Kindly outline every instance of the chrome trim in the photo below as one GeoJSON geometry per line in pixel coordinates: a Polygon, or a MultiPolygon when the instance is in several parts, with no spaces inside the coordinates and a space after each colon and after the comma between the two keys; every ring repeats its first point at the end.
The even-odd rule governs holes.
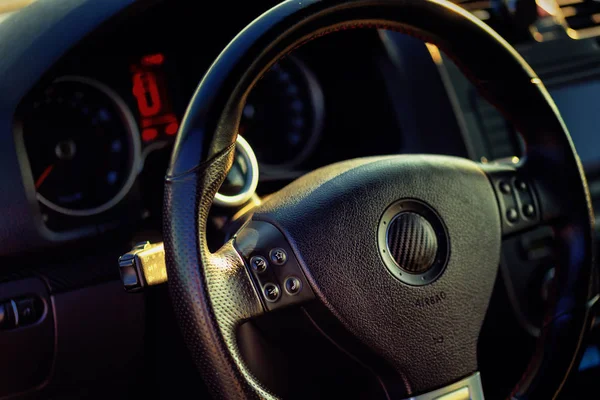
{"type": "Polygon", "coordinates": [[[240,135],[237,135],[236,150],[239,155],[243,157],[247,165],[248,170],[247,174],[249,179],[247,179],[240,193],[233,196],[229,196],[218,193],[216,194],[213,202],[219,206],[230,207],[235,207],[243,205],[250,200],[255,193],[258,184],[259,174],[259,168],[257,159],[255,154],[248,142],[240,135]]]}
{"type": "Polygon", "coordinates": [[[47,199],[38,192],[37,197],[38,201],[54,211],[67,215],[77,217],[84,217],[99,214],[106,211],[115,206],[127,195],[134,183],[140,170],[141,148],[140,136],[137,124],[133,115],[128,106],[120,96],[108,86],[100,82],[90,78],[78,76],[65,76],[55,80],[54,83],[65,82],[76,82],[86,84],[104,93],[115,105],[120,112],[126,126],[126,130],[131,139],[132,149],[132,158],[131,170],[127,179],[117,194],[107,202],[97,207],[83,210],[76,210],[62,207],[53,203],[47,199]]]}
{"type": "MultiPolygon", "coordinates": [[[[377,231],[377,238],[379,254],[388,272],[401,282],[413,286],[421,286],[430,284],[439,278],[444,272],[447,266],[450,255],[451,245],[447,228],[439,215],[434,209],[424,202],[408,198],[406,199],[398,200],[387,207],[380,219],[377,231]],[[394,257],[389,246],[389,228],[397,216],[407,212],[412,212],[421,216],[430,224],[436,235],[437,245],[436,256],[433,263],[427,270],[420,272],[410,272],[401,267],[398,262],[394,257]]],[[[442,297],[434,296],[435,300],[439,301],[445,299],[442,297]]],[[[445,296],[445,293],[441,292],[439,296],[445,296]]]]}
{"type": "Polygon", "coordinates": [[[411,397],[405,400],[484,400],[484,395],[479,371],[473,375],[460,381],[439,389],[420,395],[411,397]]]}
{"type": "Polygon", "coordinates": [[[15,323],[15,327],[18,327],[19,325],[19,314],[17,306],[14,300],[11,299],[10,301],[11,307],[13,311],[15,323]]]}

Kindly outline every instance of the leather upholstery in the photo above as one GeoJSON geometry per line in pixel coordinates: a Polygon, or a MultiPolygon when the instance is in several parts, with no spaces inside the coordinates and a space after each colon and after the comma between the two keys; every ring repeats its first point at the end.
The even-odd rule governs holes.
{"type": "Polygon", "coordinates": [[[248,276],[243,262],[230,242],[214,254],[209,253],[204,236],[208,213],[213,197],[224,179],[233,159],[234,147],[230,147],[209,162],[190,172],[180,176],[170,177],[166,180],[165,199],[165,214],[164,237],[170,294],[183,336],[206,383],[216,398],[230,399],[243,398],[269,398],[268,393],[243,366],[236,342],[235,332],[240,323],[263,312],[263,307],[248,276]]]}
{"type": "Polygon", "coordinates": [[[321,168],[300,178],[272,196],[254,212],[253,219],[271,222],[287,235],[318,298],[349,332],[391,365],[406,384],[407,397],[451,384],[477,371],[476,349],[478,338],[498,270],[501,240],[500,220],[495,196],[487,176],[476,163],[464,159],[442,156],[400,155],[392,157],[374,157],[350,160],[321,168]],[[377,245],[377,226],[386,207],[397,200],[413,198],[427,204],[438,212],[447,229],[451,252],[446,270],[435,282],[422,286],[413,286],[401,283],[384,267],[377,245]]]}
{"type": "MultiPolygon", "coordinates": [[[[237,348],[229,333],[218,329],[219,313],[229,314],[234,308],[225,301],[214,302],[210,287],[213,258],[205,248],[205,223],[212,199],[231,162],[229,153],[235,140],[243,103],[251,87],[272,64],[298,46],[319,36],[342,29],[365,28],[382,28],[400,31],[436,44],[455,60],[486,98],[496,105],[519,129],[527,144],[528,157],[523,169],[539,182],[538,190],[544,193],[560,193],[570,206],[565,218],[556,225],[557,237],[564,239],[557,272],[556,301],[539,344],[539,351],[514,394],[520,398],[550,398],[559,390],[575,359],[589,316],[584,307],[591,295],[591,273],[593,253],[593,214],[583,171],[565,127],[549,95],[532,70],[510,45],[473,16],[444,0],[318,0],[284,2],[259,18],[240,34],[222,53],[205,76],[193,98],[178,135],[167,182],[164,220],[168,269],[171,289],[186,339],[197,363],[216,395],[231,398],[267,396],[267,392],[250,376],[239,362],[237,348]],[[570,340],[568,345],[556,346],[559,336],[570,340]]],[[[249,287],[242,285],[250,304],[242,307],[241,316],[246,317],[258,312],[258,300],[251,297],[249,287]]]]}

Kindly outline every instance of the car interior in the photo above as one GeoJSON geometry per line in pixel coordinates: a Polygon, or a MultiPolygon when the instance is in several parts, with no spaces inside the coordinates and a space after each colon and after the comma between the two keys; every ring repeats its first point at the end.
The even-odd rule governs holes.
{"type": "Polygon", "coordinates": [[[600,2],[593,0],[275,0],[204,2],[168,0],[0,0],[0,399],[169,399],[173,398],[272,399],[600,399],[600,329],[597,322],[599,293],[595,209],[600,203],[600,2]]]}

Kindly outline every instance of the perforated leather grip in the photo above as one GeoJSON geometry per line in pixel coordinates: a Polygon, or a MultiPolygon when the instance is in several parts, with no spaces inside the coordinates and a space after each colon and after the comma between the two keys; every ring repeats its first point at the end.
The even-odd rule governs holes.
{"type": "MultiPolygon", "coordinates": [[[[210,254],[206,245],[206,220],[213,198],[231,165],[238,123],[247,94],[254,84],[276,61],[304,43],[331,32],[357,28],[379,28],[399,31],[435,44],[453,59],[488,100],[497,106],[518,128],[527,143],[528,155],[525,169],[551,188],[560,188],[573,206],[566,222],[557,227],[558,237],[564,237],[571,247],[561,253],[559,275],[569,279],[559,279],[555,290],[560,300],[568,300],[570,310],[581,310],[591,296],[591,273],[593,253],[593,218],[590,199],[582,169],[564,125],[549,95],[533,71],[509,44],[471,14],[445,0],[318,0],[314,1],[286,1],[258,18],[232,41],[208,71],[193,98],[178,135],[166,182],[164,224],[169,284],[178,317],[193,356],[214,394],[225,398],[270,397],[268,393],[247,371],[240,360],[229,317],[239,320],[259,312],[260,302],[250,286],[243,285],[228,295],[219,290],[219,279],[226,279],[220,268],[225,263],[234,274],[241,273],[241,267],[230,258],[210,254]]],[[[589,312],[568,312],[562,319],[549,325],[539,344],[539,352],[514,393],[516,397],[550,398],[557,392],[571,368],[589,318],[589,312]],[[556,337],[567,338],[569,345],[557,346],[556,337]]]]}

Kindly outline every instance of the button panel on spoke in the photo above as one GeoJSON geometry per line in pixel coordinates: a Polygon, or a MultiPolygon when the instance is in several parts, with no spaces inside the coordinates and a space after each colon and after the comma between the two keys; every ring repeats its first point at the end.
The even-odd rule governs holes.
{"type": "Polygon", "coordinates": [[[523,178],[517,176],[517,172],[507,171],[506,172],[498,173],[492,175],[492,180],[499,204],[502,218],[503,234],[509,234],[519,232],[536,226],[540,218],[539,208],[535,193],[530,182],[523,178]]]}
{"type": "Polygon", "coordinates": [[[289,305],[313,299],[314,295],[299,264],[292,250],[284,236],[275,226],[263,221],[252,221],[235,236],[235,246],[247,265],[258,293],[260,293],[266,310],[272,310],[289,305]]]}

